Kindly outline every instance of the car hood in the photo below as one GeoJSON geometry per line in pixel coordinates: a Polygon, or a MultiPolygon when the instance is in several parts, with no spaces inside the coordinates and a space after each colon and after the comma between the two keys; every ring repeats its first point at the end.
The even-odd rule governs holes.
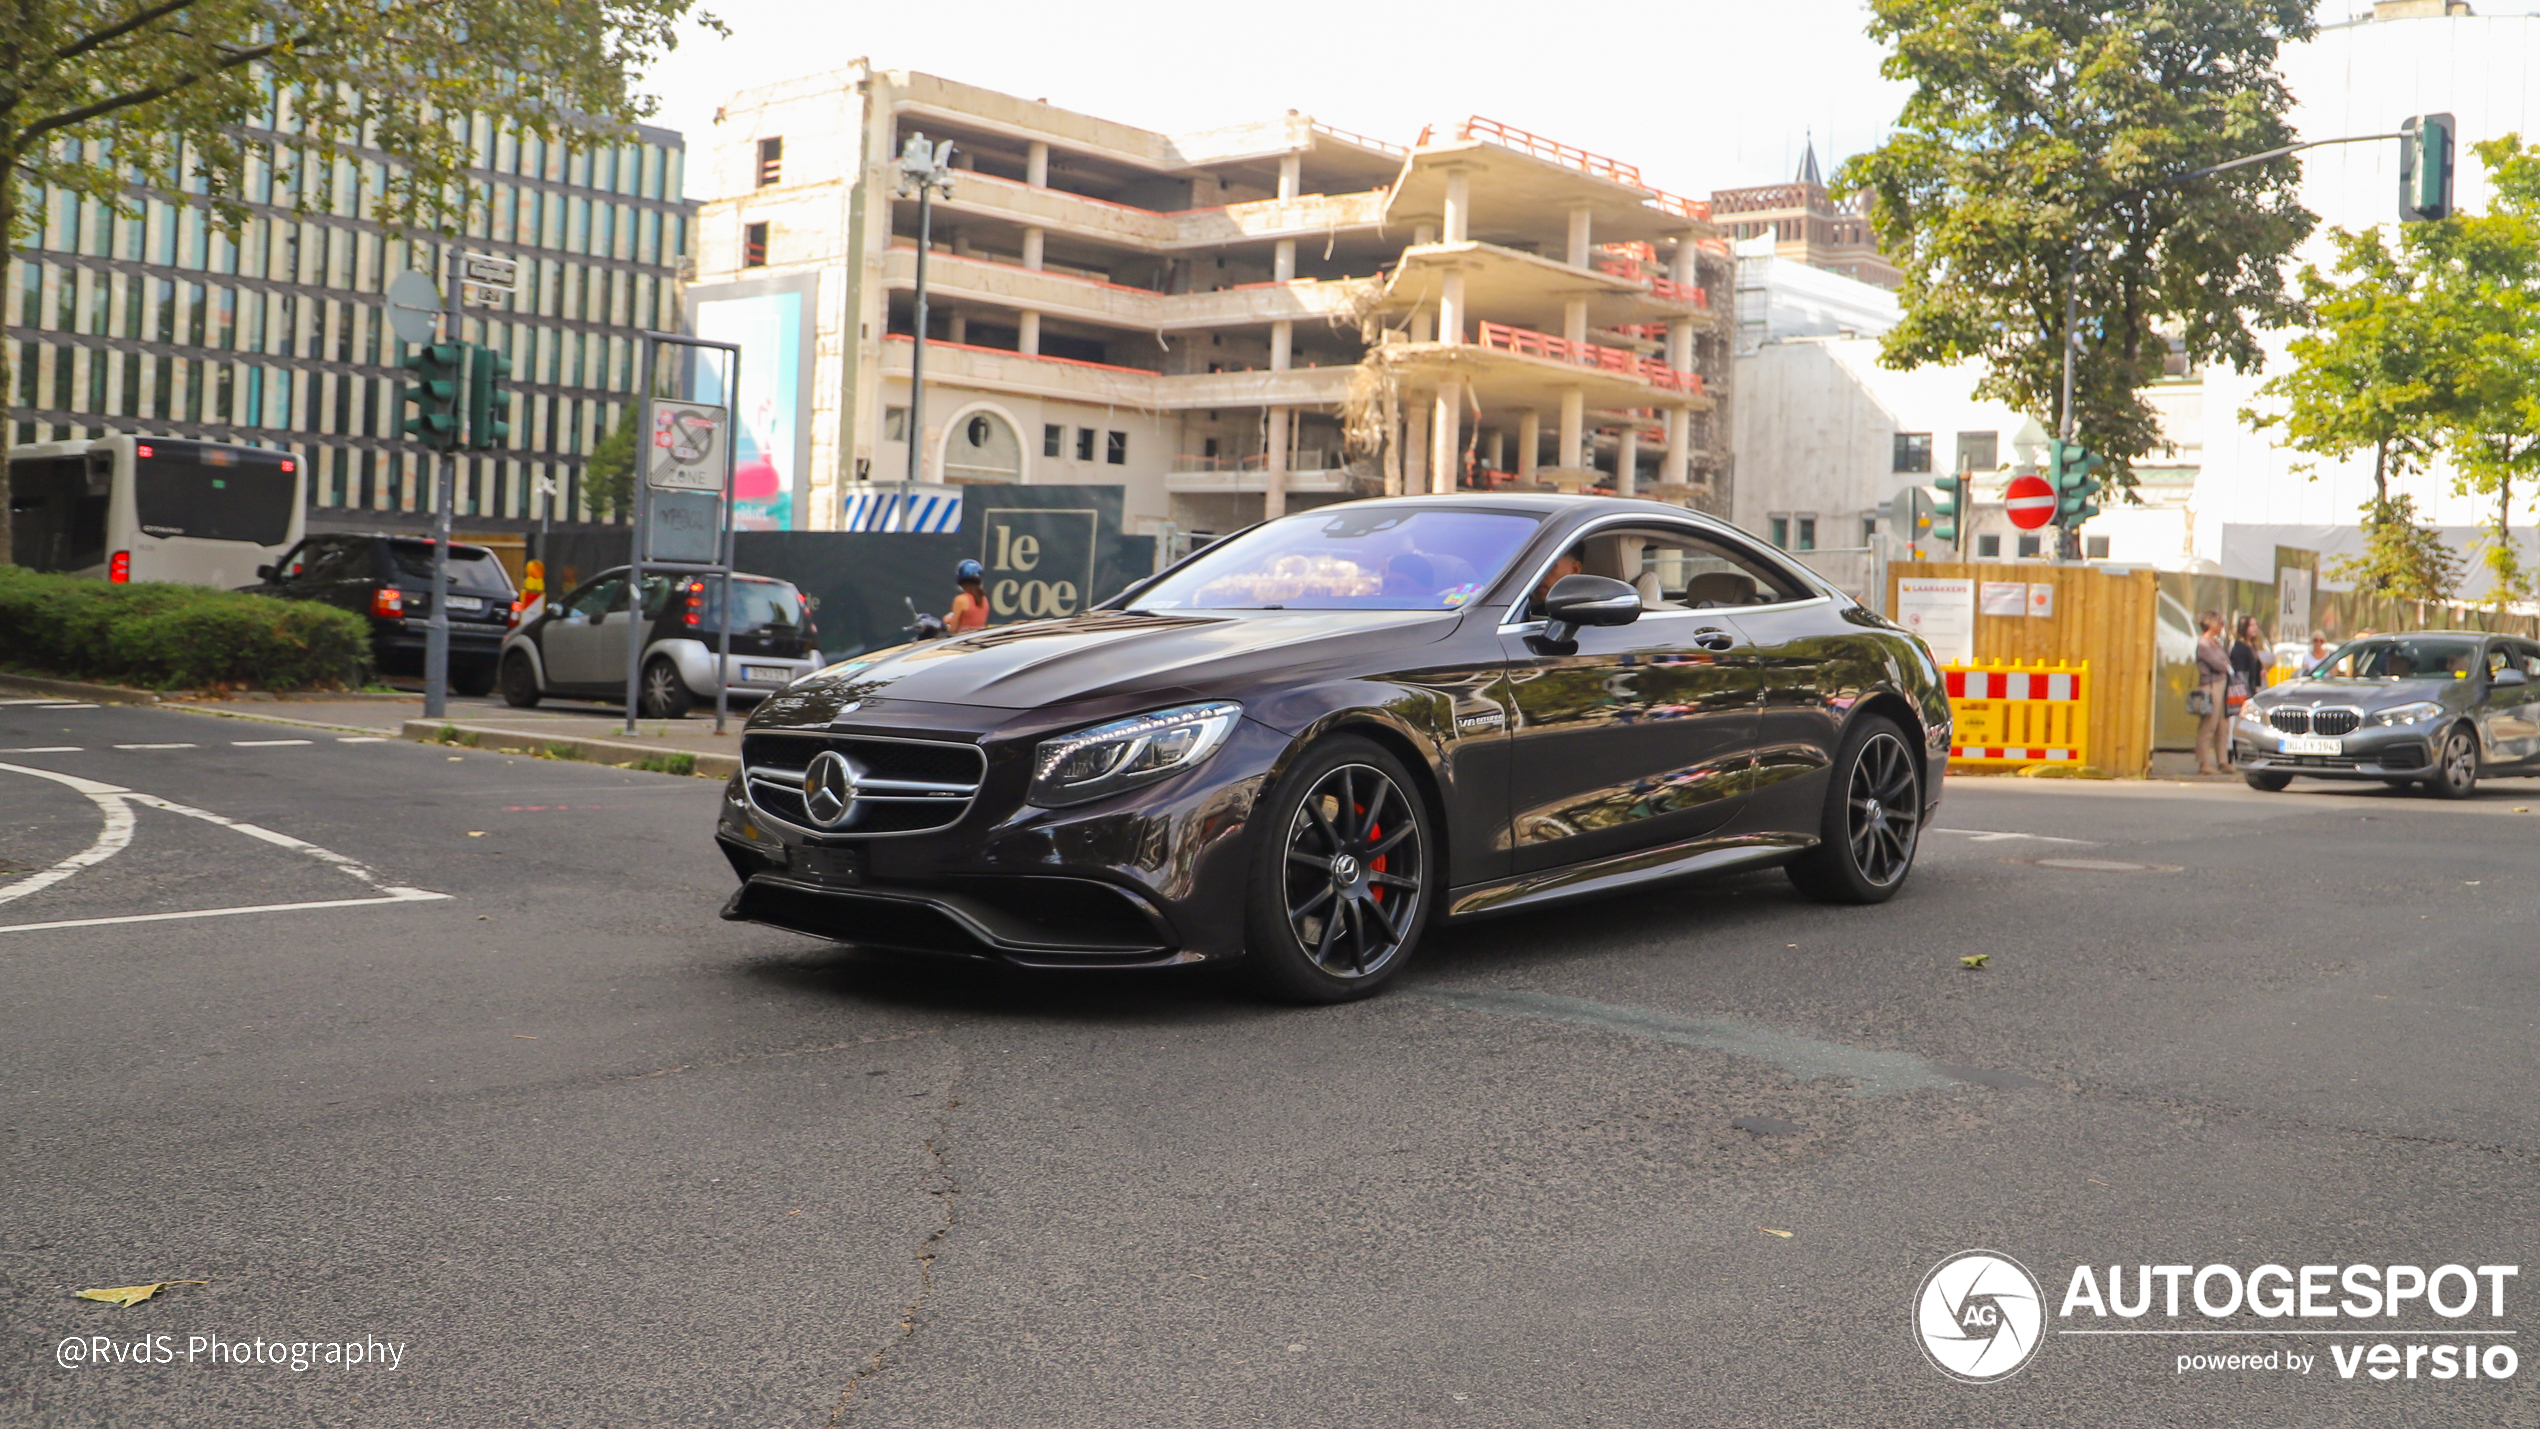
{"type": "Polygon", "coordinates": [[[1162,613],[1099,611],[1075,617],[1023,623],[866,654],[827,668],[788,691],[803,717],[824,720],[845,703],[875,698],[1023,710],[1153,690],[1235,698],[1270,677],[1285,685],[1337,666],[1355,667],[1389,649],[1429,644],[1454,631],[1466,612],[1294,611],[1162,613]]]}
{"type": "Polygon", "coordinates": [[[2391,681],[2331,680],[2297,679],[2266,689],[2258,702],[2263,709],[2289,703],[2308,705],[2350,704],[2363,709],[2374,709],[2443,698],[2446,693],[2464,688],[2467,682],[2445,677],[2391,681]]]}

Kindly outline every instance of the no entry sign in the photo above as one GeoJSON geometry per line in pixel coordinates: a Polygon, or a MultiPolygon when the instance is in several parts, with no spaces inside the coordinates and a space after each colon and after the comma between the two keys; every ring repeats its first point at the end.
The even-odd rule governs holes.
{"type": "Polygon", "coordinates": [[[2052,522],[2058,504],[2054,489],[2044,478],[2034,475],[2022,475],[2013,478],[2006,487],[2005,504],[2010,519],[2015,526],[2023,530],[2040,528],[2052,522]]]}

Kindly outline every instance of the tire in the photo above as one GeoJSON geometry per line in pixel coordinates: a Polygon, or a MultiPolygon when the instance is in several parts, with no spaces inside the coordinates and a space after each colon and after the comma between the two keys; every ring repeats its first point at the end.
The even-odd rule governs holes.
{"type": "Polygon", "coordinates": [[[2243,775],[2244,781],[2250,788],[2264,792],[2279,792],[2287,788],[2293,776],[2282,772],[2251,772],[2243,775]]]}
{"type": "Polygon", "coordinates": [[[1846,735],[1831,770],[1817,845],[1786,866],[1787,875],[1803,894],[1817,901],[1873,905],[1890,899],[1903,886],[1918,847],[1923,813],[1923,778],[1905,732],[1890,719],[1872,714],[1857,721],[1846,735]]]}
{"type": "Polygon", "coordinates": [[[1367,997],[1391,981],[1413,957],[1433,908],[1438,868],[1430,810],[1410,772],[1392,754],[1365,738],[1341,735],[1310,746],[1255,809],[1245,957],[1235,972],[1256,994],[1286,1003],[1327,1004],[1367,997]]]}
{"type": "Polygon", "coordinates": [[[496,666],[491,662],[472,662],[467,664],[453,664],[449,672],[449,684],[452,692],[467,697],[484,697],[496,687],[496,666]]]}
{"type": "Polygon", "coordinates": [[[682,719],[694,705],[695,700],[674,663],[666,658],[657,657],[644,666],[639,687],[639,713],[643,718],[682,719]]]}
{"type": "Polygon", "coordinates": [[[500,670],[500,688],[506,704],[515,708],[536,708],[543,696],[534,667],[525,652],[516,649],[503,655],[500,670]]]}
{"type": "Polygon", "coordinates": [[[2436,772],[2424,782],[2424,789],[2434,797],[2453,800],[2466,799],[2474,792],[2479,773],[2480,760],[2477,739],[2468,725],[2452,727],[2443,737],[2436,752],[2436,772]]]}

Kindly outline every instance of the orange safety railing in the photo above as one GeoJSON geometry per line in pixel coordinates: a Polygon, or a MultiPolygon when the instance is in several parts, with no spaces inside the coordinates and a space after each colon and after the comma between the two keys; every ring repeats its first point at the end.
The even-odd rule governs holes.
{"type": "Polygon", "coordinates": [[[1635,166],[1480,116],[1471,116],[1459,127],[1459,138],[1481,139],[1635,187],[1643,187],[1640,171],[1635,166]]]}
{"type": "Polygon", "coordinates": [[[1477,344],[1483,347],[1589,367],[1643,379],[1663,389],[1699,395],[1704,389],[1701,375],[1676,369],[1661,360],[1598,344],[1572,341],[1536,331],[1487,322],[1478,323],[1477,344]]]}
{"type": "Polygon", "coordinates": [[[1646,285],[1654,296],[1670,301],[1689,303],[1696,306],[1707,307],[1707,296],[1704,290],[1694,285],[1678,283],[1671,279],[1644,273],[1634,264],[1628,262],[1606,261],[1597,264],[1598,270],[1612,276],[1640,282],[1646,285]]]}

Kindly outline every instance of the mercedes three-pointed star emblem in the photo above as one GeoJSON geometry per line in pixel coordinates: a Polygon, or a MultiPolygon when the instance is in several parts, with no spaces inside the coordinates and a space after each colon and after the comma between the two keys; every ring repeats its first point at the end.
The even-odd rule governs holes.
{"type": "Polygon", "coordinates": [[[858,794],[858,774],[853,765],[841,754],[833,750],[817,755],[806,770],[802,785],[807,816],[814,825],[823,829],[834,829],[845,823],[854,811],[858,794]]]}

